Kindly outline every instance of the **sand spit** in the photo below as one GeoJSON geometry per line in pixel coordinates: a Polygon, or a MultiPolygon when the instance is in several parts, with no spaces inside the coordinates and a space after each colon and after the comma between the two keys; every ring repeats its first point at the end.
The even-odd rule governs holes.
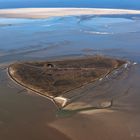
{"type": "Polygon", "coordinates": [[[77,15],[109,15],[126,14],[140,14],[140,10],[132,10],[116,9],[110,9],[94,8],[20,8],[18,9],[5,9],[0,10],[0,17],[17,18],[33,18],[35,19],[40,18],[44,18],[60,16],[77,15]]]}

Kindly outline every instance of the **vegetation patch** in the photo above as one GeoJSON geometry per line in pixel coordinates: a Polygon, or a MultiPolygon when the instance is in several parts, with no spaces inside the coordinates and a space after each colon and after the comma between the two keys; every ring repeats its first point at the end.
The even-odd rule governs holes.
{"type": "Polygon", "coordinates": [[[69,91],[79,88],[87,84],[95,81],[105,76],[115,69],[119,68],[119,67],[125,63],[125,61],[109,58],[104,57],[100,56],[95,56],[97,57],[90,57],[73,59],[57,61],[29,62],[15,63],[11,65],[10,65],[8,70],[10,77],[21,85],[25,87],[35,91],[41,94],[52,98],[63,95],[69,91]]]}

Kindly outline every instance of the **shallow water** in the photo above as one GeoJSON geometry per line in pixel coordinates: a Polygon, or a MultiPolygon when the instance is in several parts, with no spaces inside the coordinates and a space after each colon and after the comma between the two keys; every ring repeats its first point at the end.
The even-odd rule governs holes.
{"type": "MultiPolygon", "coordinates": [[[[40,59],[47,58],[52,58],[57,56],[70,55],[91,55],[96,53],[101,54],[112,55],[117,57],[121,57],[130,58],[135,61],[139,61],[140,51],[140,46],[139,48],[140,40],[140,20],[139,16],[122,16],[82,16],[74,17],[70,16],[66,17],[58,17],[54,18],[33,20],[34,19],[0,19],[0,51],[1,55],[6,54],[10,59],[17,60],[13,54],[18,54],[18,59],[31,59],[36,58],[40,59]]],[[[6,61],[5,56],[0,56],[0,61],[6,61]]]]}
{"type": "Polygon", "coordinates": [[[108,140],[125,140],[123,139],[132,140],[136,140],[140,138],[140,127],[139,123],[140,119],[140,96],[139,92],[140,90],[139,86],[140,78],[140,65],[134,65],[124,73],[118,77],[111,80],[99,86],[95,87],[92,85],[76,92],[91,95],[86,99],[83,97],[73,103],[83,104],[83,108],[73,111],[66,110],[58,111],[55,105],[50,101],[18,86],[7,77],[6,68],[8,64],[15,61],[32,60],[56,59],[60,58],[82,56],[87,56],[97,54],[107,55],[126,59],[140,63],[140,17],[135,15],[131,16],[127,15],[117,16],[106,16],[73,16],[34,20],[32,19],[1,19],[0,22],[0,136],[2,140],[23,140],[27,139],[34,140],[53,140],[58,139],[65,140],[69,139],[78,140],[85,140],[88,136],[88,140],[93,140],[93,136],[97,140],[107,139],[108,140]],[[103,101],[107,101],[113,100],[113,104],[111,108],[102,109],[98,109],[94,106],[103,101]],[[93,104],[93,108],[84,108],[87,103],[93,104]],[[90,101],[93,97],[93,102],[90,101]]]}

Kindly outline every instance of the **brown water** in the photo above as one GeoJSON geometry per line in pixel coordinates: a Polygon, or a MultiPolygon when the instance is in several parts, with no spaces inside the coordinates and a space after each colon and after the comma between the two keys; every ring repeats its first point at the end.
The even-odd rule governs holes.
{"type": "MultiPolygon", "coordinates": [[[[112,98],[113,100],[113,104],[111,108],[107,109],[98,109],[100,110],[95,109],[87,110],[79,112],[75,115],[66,119],[66,118],[61,119],[57,119],[52,125],[53,126],[66,134],[76,140],[77,139],[81,139],[83,140],[88,138],[88,140],[93,140],[94,138],[97,140],[105,139],[106,140],[125,140],[123,139],[132,140],[136,140],[140,139],[140,127],[139,123],[140,119],[140,92],[139,94],[140,89],[139,85],[140,75],[140,65],[136,66],[135,66],[129,70],[129,75],[124,76],[123,78],[115,79],[116,83],[116,88],[112,89],[112,86],[114,86],[114,83],[110,84],[111,85],[106,84],[106,86],[100,86],[100,88],[96,87],[95,89],[92,89],[92,92],[97,94],[93,97],[93,102],[104,100],[112,98]]],[[[89,95],[91,91],[89,90],[89,95]]]]}
{"type": "Polygon", "coordinates": [[[49,140],[60,139],[64,140],[70,139],[58,130],[48,125],[53,121],[56,120],[56,114],[55,116],[56,108],[53,103],[48,100],[41,97],[37,96],[33,93],[28,93],[10,81],[6,75],[4,71],[1,71],[0,80],[1,78],[0,85],[0,134],[0,138],[3,140],[11,140],[9,139],[16,140],[26,140],[24,139],[40,140],[38,139],[44,140],[48,139],[49,140]]]}

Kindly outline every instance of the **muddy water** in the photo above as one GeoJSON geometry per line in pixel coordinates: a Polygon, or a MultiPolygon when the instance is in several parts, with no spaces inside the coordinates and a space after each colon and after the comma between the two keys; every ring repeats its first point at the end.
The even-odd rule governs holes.
{"type": "MultiPolygon", "coordinates": [[[[93,92],[97,95],[93,98],[93,102],[104,100],[111,98],[113,99],[113,103],[111,108],[107,109],[89,109],[81,111],[71,117],[58,119],[51,125],[60,130],[69,136],[73,139],[80,139],[84,140],[88,137],[89,140],[91,140],[95,138],[98,140],[104,139],[108,140],[121,140],[125,139],[130,140],[136,140],[140,139],[140,127],[139,123],[140,117],[140,92],[139,94],[140,89],[139,85],[140,75],[140,67],[139,65],[134,67],[129,71],[129,76],[124,77],[125,81],[119,79],[115,79],[116,81],[116,85],[119,80],[120,81],[120,85],[115,88],[114,87],[114,92],[110,89],[113,87],[108,87],[109,85],[101,86],[99,90],[96,86],[96,92],[95,92],[93,88],[93,92]],[[98,94],[96,94],[97,91],[98,94]]],[[[113,82],[111,85],[109,86],[113,86],[113,82]]]]}
{"type": "Polygon", "coordinates": [[[114,17],[110,16],[99,17],[89,16],[57,18],[52,18],[44,20],[14,19],[1,19],[0,22],[0,138],[3,140],[23,140],[27,139],[34,140],[49,140],[62,139],[84,140],[86,139],[91,140],[95,139],[100,140],[104,139],[109,140],[125,140],[123,139],[132,140],[136,140],[140,139],[140,127],[139,123],[140,119],[140,89],[139,85],[140,79],[140,50],[139,46],[140,42],[140,20],[139,16],[130,16],[118,16],[114,17]],[[79,108],[72,111],[67,110],[59,111],[53,103],[47,99],[39,96],[34,93],[25,90],[17,85],[8,78],[5,68],[11,63],[15,61],[30,60],[58,59],[68,57],[93,55],[96,54],[102,54],[138,62],[138,64],[131,67],[117,77],[113,78],[106,82],[95,87],[91,85],[78,91],[72,91],[84,94],[85,95],[73,102],[81,105],[79,108]],[[103,101],[109,101],[112,100],[112,106],[105,109],[97,109],[95,106],[103,101]],[[94,108],[84,108],[88,103],[92,104],[94,108]],[[85,98],[86,94],[90,95],[89,98],[85,98]]]}
{"type": "Polygon", "coordinates": [[[36,97],[34,93],[29,93],[16,85],[9,80],[4,71],[1,71],[1,74],[0,81],[1,79],[0,86],[0,135],[1,139],[6,140],[11,140],[9,139],[16,140],[20,140],[18,139],[25,140],[25,139],[40,140],[38,139],[44,140],[48,139],[49,140],[59,139],[66,140],[64,139],[68,140],[70,139],[58,130],[53,128],[48,125],[50,123],[57,118],[55,116],[56,109],[55,107],[50,101],[38,96],[37,95],[36,97]]]}

